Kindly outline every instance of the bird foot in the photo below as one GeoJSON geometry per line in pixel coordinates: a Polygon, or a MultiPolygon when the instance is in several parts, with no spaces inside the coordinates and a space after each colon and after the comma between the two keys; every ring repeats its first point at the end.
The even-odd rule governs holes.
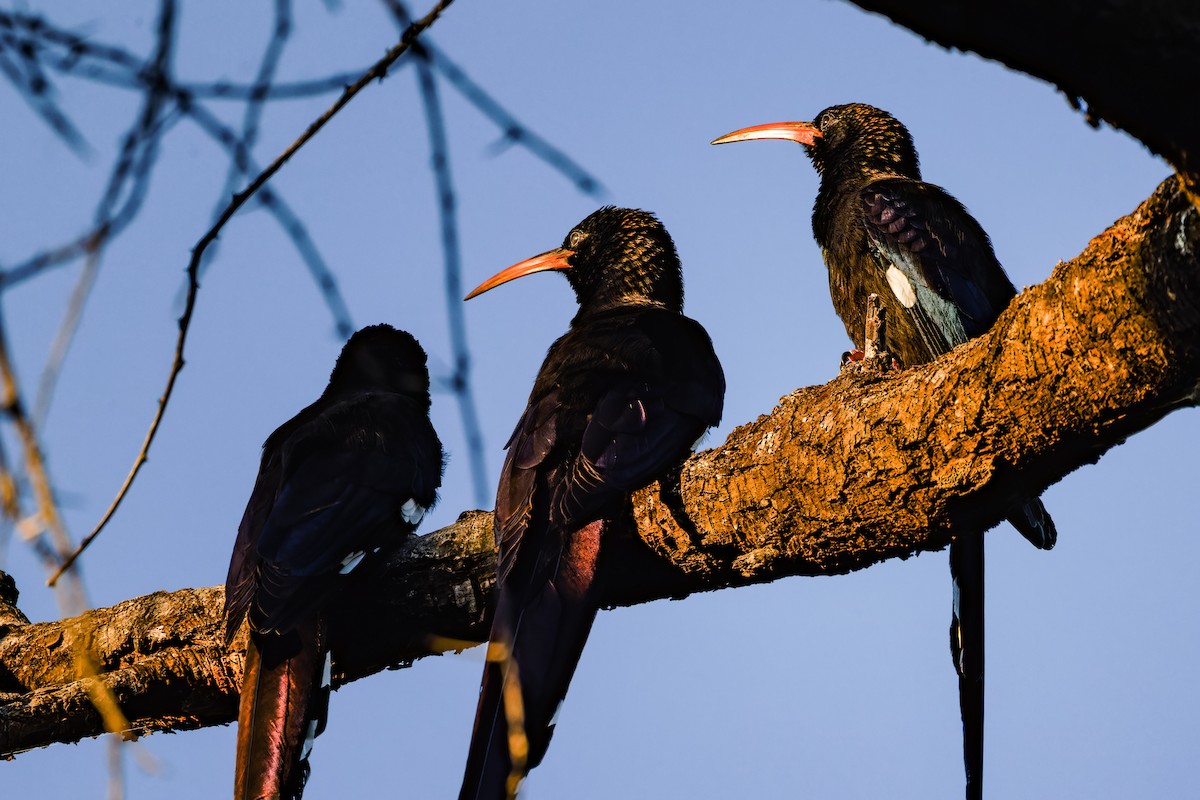
{"type": "Polygon", "coordinates": [[[899,371],[903,368],[900,363],[886,351],[868,352],[856,349],[842,353],[841,366],[843,370],[848,368],[858,371],[872,370],[877,372],[892,371],[899,371]]]}
{"type": "Polygon", "coordinates": [[[853,364],[863,361],[866,355],[865,351],[855,349],[843,353],[841,359],[841,367],[844,368],[853,364]]]}

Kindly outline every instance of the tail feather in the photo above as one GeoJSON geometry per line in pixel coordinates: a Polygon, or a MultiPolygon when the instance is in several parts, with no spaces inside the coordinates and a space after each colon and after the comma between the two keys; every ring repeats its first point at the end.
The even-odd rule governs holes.
{"type": "Polygon", "coordinates": [[[603,523],[597,521],[572,534],[572,547],[563,553],[554,576],[520,598],[510,591],[501,591],[495,615],[471,743],[459,800],[512,800],[522,780],[544,758],[554,729],[557,711],[565,696],[597,611],[593,590],[597,547],[603,523]]]}
{"type": "Polygon", "coordinates": [[[963,753],[966,778],[965,800],[980,800],[982,796],[983,772],[985,659],[984,642],[984,542],[982,534],[956,538],[950,546],[950,562],[954,592],[954,600],[950,634],[950,648],[959,683],[959,699],[963,728],[963,753]]]}
{"type": "Polygon", "coordinates": [[[495,631],[496,642],[488,644],[488,660],[485,667],[469,753],[459,800],[474,800],[478,798],[506,798],[515,796],[518,782],[528,769],[528,738],[525,733],[525,717],[518,670],[513,668],[516,662],[509,647],[501,643],[495,631]]]}
{"type": "Polygon", "coordinates": [[[322,622],[314,620],[297,626],[289,635],[252,635],[246,654],[246,664],[239,707],[234,799],[239,800],[299,800],[309,773],[308,758],[314,737],[323,731],[327,716],[329,693],[329,655],[322,622]]]}
{"type": "Polygon", "coordinates": [[[1047,550],[1052,549],[1055,545],[1057,537],[1057,531],[1053,520],[1039,498],[1033,498],[1026,501],[1009,515],[1007,519],[1029,542],[1040,549],[1047,550]]]}

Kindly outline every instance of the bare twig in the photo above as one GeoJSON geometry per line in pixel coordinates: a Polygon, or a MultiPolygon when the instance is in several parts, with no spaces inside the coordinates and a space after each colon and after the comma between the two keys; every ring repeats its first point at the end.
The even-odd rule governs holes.
{"type": "MultiPolygon", "coordinates": [[[[291,30],[291,0],[275,0],[274,20],[271,37],[265,50],[243,114],[241,140],[246,153],[252,152],[257,139],[262,113],[291,30]]],[[[236,187],[236,182],[246,171],[235,159],[231,164],[222,198],[231,195],[236,187]]]]}
{"type": "MultiPolygon", "coordinates": [[[[230,164],[226,182],[220,194],[213,218],[217,219],[242,176],[259,172],[250,154],[257,139],[262,112],[271,91],[272,82],[291,28],[291,0],[276,0],[272,36],[264,53],[255,82],[250,88],[249,101],[244,111],[242,133],[238,135],[180,91],[179,95],[186,111],[230,154],[230,164]]],[[[265,188],[258,193],[258,202],[269,211],[292,241],[314,280],[334,318],[337,334],[341,338],[348,338],[354,330],[353,320],[346,302],[337,287],[336,279],[298,215],[272,190],[265,188]]],[[[202,276],[215,256],[217,245],[215,241],[207,252],[200,269],[202,276]]]]}
{"type": "Polygon", "coordinates": [[[4,323],[0,317],[0,409],[12,422],[18,433],[25,455],[25,470],[31,482],[40,524],[50,534],[55,549],[62,553],[70,552],[72,545],[59,516],[53,496],[52,485],[48,477],[42,450],[32,423],[25,411],[19,392],[18,385],[10,357],[4,323]]]}
{"type": "Polygon", "coordinates": [[[257,197],[258,202],[269,211],[293,243],[309,271],[333,317],[338,338],[347,339],[355,329],[350,310],[338,286],[332,270],[325,261],[301,219],[277,192],[264,188],[257,197]]]}
{"type": "Polygon", "coordinates": [[[125,480],[99,522],[61,567],[59,573],[68,568],[105,527],[126,495],[145,461],[184,362],[183,353],[198,290],[198,268],[205,251],[233,215],[310,140],[355,96],[371,81],[385,77],[389,68],[411,45],[418,35],[434,22],[454,0],[441,0],[428,14],[405,31],[400,42],[355,83],[345,89],[337,101],[306,129],[304,133],[244,190],[236,195],[217,221],[196,245],[186,271],[189,287],[184,309],[179,320],[179,332],[167,383],[142,445],[125,480]]]}
{"type": "Polygon", "coordinates": [[[53,86],[45,76],[35,56],[32,42],[18,38],[5,23],[5,19],[0,16],[0,70],[10,81],[17,91],[50,128],[74,153],[82,158],[90,155],[92,151],[84,136],[53,100],[53,86]],[[5,50],[13,52],[24,66],[24,70],[11,60],[5,50]]]}
{"type": "MultiPolygon", "coordinates": [[[[115,162],[104,194],[95,212],[92,230],[80,240],[80,252],[87,256],[40,379],[33,416],[39,429],[44,423],[58,377],[98,273],[104,246],[136,216],[147,194],[161,139],[172,123],[162,114],[170,86],[168,65],[173,37],[171,29],[160,30],[159,42],[149,73],[160,77],[153,81],[138,119],[124,138],[121,151],[115,162]],[[122,207],[113,211],[123,192],[126,199],[122,207]],[[124,193],[127,184],[131,187],[124,193]]],[[[75,255],[71,248],[66,248],[63,255],[73,259],[75,255]]],[[[173,25],[173,13],[163,18],[167,25],[173,25]]]]}
{"type": "Polygon", "coordinates": [[[0,513],[2,517],[0,524],[0,563],[4,562],[11,533],[15,526],[20,520],[19,492],[17,482],[10,465],[2,437],[0,437],[0,513]]]}
{"type": "Polygon", "coordinates": [[[599,180],[564,152],[518,121],[514,116],[472,79],[443,52],[430,43],[425,43],[431,62],[447,81],[482,113],[493,121],[503,132],[501,146],[519,145],[570,180],[580,192],[599,200],[606,196],[607,191],[599,180]]]}
{"type": "MultiPolygon", "coordinates": [[[[11,360],[3,320],[0,316],[0,407],[13,423],[21,439],[25,457],[25,469],[32,483],[37,506],[38,524],[50,533],[55,547],[41,546],[34,548],[48,569],[55,568],[58,558],[70,551],[71,542],[58,514],[42,451],[32,424],[24,410],[11,360]]],[[[128,730],[129,723],[119,707],[111,690],[100,678],[99,668],[89,649],[92,636],[81,624],[72,629],[71,650],[77,677],[83,681],[83,688],[103,720],[105,729],[113,733],[128,730]]],[[[78,575],[72,574],[69,582],[55,594],[63,614],[80,615],[88,605],[83,585],[78,575]]]]}
{"type": "MultiPolygon", "coordinates": [[[[236,189],[241,178],[250,172],[248,154],[252,152],[257,139],[259,125],[267,94],[282,56],[291,27],[291,0],[275,0],[275,14],[271,37],[264,52],[252,90],[243,112],[242,131],[240,137],[241,146],[230,159],[225,183],[218,195],[217,205],[213,212],[213,220],[217,219],[236,189]],[[236,157],[241,153],[245,153],[247,157],[236,157]]],[[[201,276],[205,273],[209,264],[217,253],[217,243],[213,243],[200,267],[201,276]]]]}
{"type": "MultiPolygon", "coordinates": [[[[160,123],[160,113],[167,94],[163,91],[174,40],[175,0],[161,0],[157,45],[151,68],[157,78],[148,94],[138,121],[126,137],[95,215],[95,234],[87,240],[88,262],[59,336],[59,351],[64,353],[77,324],[101,258],[102,247],[113,226],[114,211],[127,184],[133,184],[122,210],[131,220],[143,200],[157,153],[157,142],[164,128],[160,123]]],[[[60,557],[66,559],[50,576],[49,583],[52,587],[72,558],[72,544],[58,513],[51,484],[32,421],[24,413],[2,326],[0,321],[0,379],[3,383],[3,405],[21,438],[25,452],[25,469],[31,480],[40,520],[54,541],[57,559],[42,558],[50,569],[60,557]]],[[[105,729],[115,734],[128,729],[128,722],[109,686],[100,679],[100,669],[91,651],[93,632],[81,626],[72,632],[71,649],[76,672],[89,699],[102,718],[105,729]]],[[[80,576],[74,575],[55,594],[64,610],[78,615],[88,604],[80,576]]],[[[110,797],[123,796],[120,741],[114,740],[110,746],[110,797]]],[[[54,359],[50,366],[52,376],[58,371],[54,359]]],[[[45,393],[40,404],[48,403],[50,395],[45,393]]],[[[42,386],[53,386],[52,378],[42,386]]]]}
{"type": "Polygon", "coordinates": [[[140,209],[149,185],[150,167],[153,163],[153,154],[157,152],[157,143],[180,118],[178,114],[163,114],[158,116],[140,139],[135,134],[134,143],[154,142],[152,150],[144,147],[132,149],[116,163],[106,196],[112,194],[113,202],[120,198],[120,190],[125,184],[124,172],[131,172],[135,177],[119,209],[92,225],[87,231],[66,243],[43,251],[0,273],[0,292],[39,275],[48,268],[66,264],[85,255],[102,242],[111,242],[131,223],[140,209]],[[148,166],[142,168],[134,165],[141,163],[148,166]]]}
{"type": "MultiPolygon", "coordinates": [[[[131,220],[145,196],[152,170],[157,157],[158,142],[165,127],[160,122],[162,109],[166,101],[170,60],[174,38],[175,0],[163,0],[160,11],[157,46],[150,69],[156,79],[147,95],[137,122],[125,137],[121,151],[115,164],[106,190],[97,208],[95,226],[97,234],[89,244],[89,259],[76,294],[79,301],[70,308],[60,329],[59,340],[64,342],[60,348],[64,354],[86,303],[92,279],[87,281],[87,272],[98,269],[103,247],[112,229],[113,211],[127,182],[133,181],[125,212],[131,220]]],[[[63,563],[49,576],[48,585],[53,587],[61,575],[72,566],[86,545],[86,540],[73,550],[69,545],[59,548],[64,555],[63,563]]],[[[46,366],[55,370],[41,382],[52,387],[57,369],[52,362],[46,366]]],[[[40,399],[39,405],[47,409],[51,398],[47,395],[40,399]]]]}
{"type": "Polygon", "coordinates": [[[43,429],[61,369],[76,332],[99,270],[100,248],[92,248],[69,298],[67,310],[53,342],[39,381],[34,403],[33,418],[37,430],[43,429]]]}
{"type": "MultiPolygon", "coordinates": [[[[99,43],[57,27],[42,17],[0,10],[0,29],[18,30],[45,66],[62,73],[122,88],[144,90],[148,85],[148,77],[142,59],[121,47],[99,43]]],[[[273,84],[266,88],[265,98],[269,100],[309,98],[341,89],[360,77],[366,68],[340,72],[318,78],[273,84]]],[[[238,101],[251,100],[263,92],[259,83],[239,84],[222,80],[208,83],[178,82],[174,87],[191,97],[238,101]]]]}
{"type": "Polygon", "coordinates": [[[107,748],[109,778],[107,789],[107,800],[122,800],[125,796],[125,782],[123,768],[123,752],[124,742],[120,737],[109,737],[107,748]]]}
{"type": "Polygon", "coordinates": [[[92,228],[79,236],[64,244],[44,250],[10,268],[0,272],[0,292],[38,275],[49,268],[69,263],[87,253],[92,243],[102,232],[92,228]]]}
{"type": "MultiPolygon", "coordinates": [[[[337,285],[336,277],[325,261],[303,222],[278,191],[270,187],[262,187],[256,199],[272,216],[292,241],[309,271],[333,317],[338,334],[343,338],[348,337],[354,328],[349,308],[337,285]]],[[[244,141],[201,103],[184,104],[182,111],[229,154],[246,174],[260,171],[246,149],[244,141]]]]}
{"type": "MultiPolygon", "coordinates": [[[[444,262],[444,289],[453,360],[450,388],[456,397],[467,443],[476,504],[484,505],[488,502],[489,486],[486,475],[483,437],[471,384],[471,366],[462,299],[463,293],[456,203],[450,165],[450,156],[443,114],[428,51],[423,43],[417,43],[413,50],[431,151],[431,163],[435,178],[444,262]]],[[[405,6],[398,0],[384,0],[399,25],[404,26],[411,24],[411,18],[405,6]]]]}
{"type": "MultiPolygon", "coordinates": [[[[142,63],[134,54],[112,45],[98,44],[72,33],[57,28],[42,18],[0,11],[0,24],[23,27],[38,46],[53,46],[62,51],[47,51],[41,54],[51,68],[79,77],[126,88],[144,89],[147,79],[142,63]]],[[[599,180],[564,152],[525,125],[432,42],[422,42],[433,66],[463,97],[502,130],[501,146],[520,146],[570,180],[581,192],[601,200],[607,192],[599,180]]],[[[362,70],[336,73],[320,78],[273,84],[266,89],[265,99],[274,100],[310,98],[343,88],[362,74],[362,70]]],[[[250,101],[263,90],[257,83],[241,84],[221,80],[208,83],[180,82],[173,86],[185,98],[250,101]]]]}

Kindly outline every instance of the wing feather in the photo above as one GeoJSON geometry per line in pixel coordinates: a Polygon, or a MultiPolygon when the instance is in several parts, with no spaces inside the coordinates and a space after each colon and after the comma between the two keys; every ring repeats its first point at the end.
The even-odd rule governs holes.
{"type": "MultiPolygon", "coordinates": [[[[940,187],[904,178],[884,178],[873,182],[859,192],[861,210],[873,253],[883,270],[897,269],[910,284],[916,302],[901,300],[933,357],[985,332],[1015,295],[1015,290],[995,256],[985,231],[963,206],[940,187]]],[[[895,277],[889,274],[889,283],[896,289],[895,277]]]]}

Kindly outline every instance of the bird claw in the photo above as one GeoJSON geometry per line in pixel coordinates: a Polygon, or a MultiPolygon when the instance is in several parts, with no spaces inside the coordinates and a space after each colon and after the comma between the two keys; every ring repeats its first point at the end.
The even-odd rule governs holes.
{"type": "Polygon", "coordinates": [[[902,366],[898,360],[885,351],[878,351],[869,355],[865,351],[857,349],[843,352],[841,359],[841,369],[852,368],[860,371],[869,368],[879,372],[890,371],[898,372],[902,370],[902,366]]]}

